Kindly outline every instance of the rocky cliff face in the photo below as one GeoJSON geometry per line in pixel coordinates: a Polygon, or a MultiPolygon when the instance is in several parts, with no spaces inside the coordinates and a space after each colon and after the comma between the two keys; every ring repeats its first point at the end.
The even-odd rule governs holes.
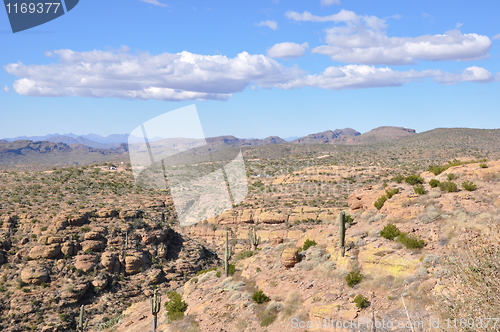
{"type": "Polygon", "coordinates": [[[77,306],[85,303],[87,313],[97,321],[118,315],[128,304],[141,300],[154,287],[164,290],[176,287],[199,270],[207,268],[219,262],[216,255],[198,242],[178,232],[149,215],[148,210],[116,210],[108,209],[93,209],[77,214],[73,212],[62,212],[43,223],[34,227],[33,217],[29,215],[3,215],[0,232],[0,271],[3,278],[0,282],[0,315],[0,330],[9,332],[22,331],[35,326],[37,331],[69,331],[75,328],[74,318],[77,314],[77,306]]]}

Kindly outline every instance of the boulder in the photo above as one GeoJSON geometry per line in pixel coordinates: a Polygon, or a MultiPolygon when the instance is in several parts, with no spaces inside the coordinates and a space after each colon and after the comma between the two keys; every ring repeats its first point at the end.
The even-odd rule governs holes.
{"type": "Polygon", "coordinates": [[[118,257],[117,253],[111,252],[104,252],[101,257],[101,264],[108,272],[113,273],[120,273],[122,265],[118,257]]]}
{"type": "Polygon", "coordinates": [[[44,282],[48,282],[49,278],[49,272],[48,268],[43,265],[31,264],[23,269],[20,276],[22,281],[28,284],[33,284],[38,285],[44,282]]]}
{"type": "Polygon", "coordinates": [[[83,271],[85,273],[90,271],[95,267],[98,260],[98,257],[93,255],[78,255],[77,257],[76,255],[75,268],[76,268],[83,271]]]}
{"type": "Polygon", "coordinates": [[[80,244],[83,251],[90,250],[94,252],[100,251],[104,249],[105,249],[106,246],[104,241],[102,240],[87,240],[80,243],[80,244]]]}
{"type": "Polygon", "coordinates": [[[75,256],[78,250],[75,244],[75,243],[70,242],[66,242],[61,244],[61,251],[63,255],[68,256],[75,256]]]}
{"type": "Polygon", "coordinates": [[[104,290],[108,284],[109,280],[109,278],[107,274],[105,273],[100,273],[99,275],[95,277],[91,283],[94,288],[99,290],[100,291],[104,290]]]}
{"type": "Polygon", "coordinates": [[[45,258],[52,259],[58,257],[61,253],[61,246],[58,244],[52,244],[48,245],[39,245],[35,246],[30,250],[29,255],[32,259],[45,258]]]}
{"type": "Polygon", "coordinates": [[[128,274],[135,274],[142,271],[146,270],[149,266],[151,262],[147,255],[142,252],[138,251],[128,251],[125,257],[125,272],[128,274]]]}
{"type": "Polygon", "coordinates": [[[300,259],[298,253],[298,249],[296,248],[286,248],[283,252],[281,258],[282,263],[285,268],[290,268],[296,266],[294,265],[300,261],[300,259]]]}

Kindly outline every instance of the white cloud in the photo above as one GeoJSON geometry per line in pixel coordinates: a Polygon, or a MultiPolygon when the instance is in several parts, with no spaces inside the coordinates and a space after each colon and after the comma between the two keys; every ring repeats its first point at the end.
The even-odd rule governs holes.
{"type": "Polygon", "coordinates": [[[491,40],[486,36],[479,35],[474,33],[464,34],[457,30],[453,30],[437,35],[426,35],[415,37],[388,37],[385,30],[387,26],[386,21],[374,16],[364,16],[342,9],[339,13],[328,16],[317,16],[307,12],[301,14],[296,12],[288,12],[284,15],[294,20],[301,21],[345,23],[341,26],[335,26],[325,30],[327,44],[314,48],[312,52],[328,55],[334,60],[346,63],[377,64],[391,65],[412,64],[420,60],[436,61],[453,60],[466,61],[480,59],[488,56],[488,52],[492,45],[491,40]]]}
{"type": "Polygon", "coordinates": [[[22,95],[37,96],[71,96],[94,97],[111,97],[137,99],[182,100],[227,100],[235,93],[243,90],[252,82],[262,87],[271,87],[303,75],[303,71],[297,68],[287,68],[265,55],[253,55],[243,52],[232,58],[220,55],[201,55],[185,52],[175,54],[165,53],[157,55],[146,53],[131,55],[126,47],[120,50],[79,52],[66,49],[50,52],[58,58],[58,63],[43,65],[25,65],[21,63],[9,64],[3,67],[8,73],[20,77],[13,85],[16,92],[22,95]]]}
{"type": "Polygon", "coordinates": [[[267,21],[262,21],[258,23],[257,22],[257,26],[266,26],[272,29],[272,30],[276,30],[278,29],[278,25],[276,21],[266,20],[267,21]]]}
{"type": "Polygon", "coordinates": [[[152,4],[156,6],[162,7],[166,7],[169,5],[161,3],[157,0],[138,0],[146,3],[152,4]]]}
{"type": "Polygon", "coordinates": [[[492,39],[497,40],[499,40],[500,38],[500,34],[498,34],[494,36],[493,35],[492,39]]]}
{"type": "Polygon", "coordinates": [[[422,78],[433,77],[439,74],[439,71],[432,70],[428,70],[420,72],[415,70],[405,71],[398,71],[388,68],[377,68],[373,66],[361,65],[348,65],[340,67],[328,67],[320,75],[308,75],[283,84],[279,84],[278,86],[286,89],[308,87],[318,87],[324,89],[331,89],[336,90],[381,87],[401,86],[405,83],[411,82],[422,78]]]}
{"type": "Polygon", "coordinates": [[[321,0],[321,5],[326,6],[328,6],[336,4],[341,4],[341,1],[339,0],[321,0]]]}
{"type": "Polygon", "coordinates": [[[3,89],[6,93],[9,93],[10,91],[10,89],[6,84],[3,89]]]}
{"type": "Polygon", "coordinates": [[[463,23],[457,22],[459,23],[456,23],[455,29],[458,29],[463,26],[463,23]]]}
{"type": "Polygon", "coordinates": [[[276,86],[285,89],[290,89],[308,87],[316,87],[324,89],[338,90],[383,87],[393,87],[420,80],[426,78],[431,78],[438,82],[446,84],[453,84],[461,82],[467,82],[486,83],[494,80],[493,75],[483,68],[477,67],[470,67],[466,69],[460,74],[455,74],[444,72],[440,70],[430,70],[418,71],[414,70],[404,71],[397,71],[387,67],[383,68],[378,68],[374,66],[362,65],[347,65],[340,67],[328,67],[320,75],[309,75],[297,78],[289,82],[277,84],[276,86]]]}
{"type": "Polygon", "coordinates": [[[442,73],[438,78],[437,76],[436,81],[446,84],[455,84],[459,82],[489,83],[490,82],[495,81],[495,76],[487,70],[483,68],[474,66],[464,69],[461,74],[447,73],[442,73]]]}
{"type": "Polygon", "coordinates": [[[291,59],[303,56],[306,50],[309,47],[308,43],[298,44],[290,42],[279,43],[274,45],[267,50],[267,56],[272,58],[291,59]]]}

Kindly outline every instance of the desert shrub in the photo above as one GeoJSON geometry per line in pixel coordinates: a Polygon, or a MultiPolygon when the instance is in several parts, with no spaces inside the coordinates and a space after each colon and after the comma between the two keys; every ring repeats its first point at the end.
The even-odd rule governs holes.
{"type": "Polygon", "coordinates": [[[393,239],[401,234],[401,231],[393,224],[390,223],[386,225],[383,230],[380,231],[380,235],[385,238],[391,240],[395,240],[393,239]]]}
{"type": "Polygon", "coordinates": [[[456,192],[458,191],[458,187],[457,186],[454,182],[450,181],[445,181],[447,182],[441,182],[439,185],[440,189],[447,192],[456,192]]]}
{"type": "Polygon", "coordinates": [[[384,203],[387,201],[387,197],[388,196],[384,195],[380,197],[374,202],[374,206],[379,210],[383,207],[384,203]]]}
{"type": "Polygon", "coordinates": [[[349,223],[350,224],[354,222],[354,220],[352,216],[347,214],[346,213],[345,218],[346,223],[349,223]]]}
{"type": "Polygon", "coordinates": [[[457,178],[457,175],[452,173],[448,174],[446,175],[448,176],[446,176],[449,181],[451,181],[457,178]]]}
{"type": "Polygon", "coordinates": [[[169,299],[164,305],[167,312],[167,316],[170,323],[171,322],[181,318],[184,316],[184,312],[186,311],[188,306],[187,303],[182,300],[182,296],[175,291],[173,291],[166,294],[169,299]]]}
{"type": "Polygon", "coordinates": [[[477,189],[477,187],[474,183],[469,181],[466,181],[462,183],[462,187],[466,190],[469,191],[473,191],[477,189]]]}
{"type": "Polygon", "coordinates": [[[414,192],[419,195],[422,195],[426,194],[426,191],[423,185],[422,184],[418,184],[414,186],[414,192]]]}
{"type": "Polygon", "coordinates": [[[415,174],[413,175],[408,176],[403,180],[407,183],[411,185],[422,184],[423,184],[424,180],[423,178],[418,175],[415,174]]]}
{"type": "Polygon", "coordinates": [[[235,271],[236,273],[236,268],[234,264],[229,264],[228,267],[228,275],[234,275],[235,271]]]}
{"type": "Polygon", "coordinates": [[[277,316],[272,314],[266,313],[264,313],[262,317],[262,319],[260,325],[264,327],[267,326],[271,325],[275,320],[277,316]]]}
{"type": "MultiPolygon", "coordinates": [[[[478,313],[485,317],[500,317],[500,307],[497,302],[500,297],[500,258],[500,248],[498,244],[500,240],[500,229],[498,225],[492,225],[488,230],[481,233],[477,232],[472,243],[468,241],[459,244],[459,248],[446,258],[442,263],[448,272],[447,282],[444,291],[437,297],[434,308],[443,318],[460,317],[477,317],[478,313]]],[[[498,331],[498,323],[495,329],[490,322],[489,329],[483,328],[469,329],[465,328],[461,329],[449,329],[443,331],[498,331]]]]}
{"type": "Polygon", "coordinates": [[[242,251],[235,256],[235,260],[237,261],[253,256],[253,251],[242,251]]]}
{"type": "Polygon", "coordinates": [[[313,240],[306,239],[306,240],[303,245],[302,250],[304,250],[304,251],[313,246],[317,245],[317,243],[313,240]]]}
{"type": "Polygon", "coordinates": [[[362,309],[367,307],[371,304],[370,303],[367,298],[360,294],[354,298],[354,303],[357,305],[355,306],[362,309]]]}
{"type": "Polygon", "coordinates": [[[422,248],[425,244],[424,240],[418,238],[414,236],[409,235],[406,233],[402,233],[398,236],[397,240],[407,248],[412,249],[422,248]]]}
{"type": "Polygon", "coordinates": [[[406,178],[403,175],[399,174],[397,175],[392,178],[391,177],[391,181],[398,182],[396,183],[400,183],[406,178]]]}
{"type": "Polygon", "coordinates": [[[481,168],[488,168],[488,165],[485,163],[480,163],[479,166],[481,168]]]}
{"type": "Polygon", "coordinates": [[[431,179],[429,182],[429,184],[431,187],[432,188],[438,187],[440,183],[440,181],[436,179],[431,179]]]}
{"type": "Polygon", "coordinates": [[[346,281],[349,287],[353,287],[361,282],[363,278],[363,276],[360,272],[360,271],[355,270],[357,271],[352,271],[347,274],[345,278],[346,281]]]}
{"type": "Polygon", "coordinates": [[[386,189],[386,191],[385,191],[387,199],[391,199],[395,194],[399,193],[399,189],[397,188],[393,188],[395,189],[386,189]]]}
{"type": "Polygon", "coordinates": [[[260,304],[266,302],[270,301],[270,298],[266,295],[264,294],[262,290],[258,290],[257,292],[256,290],[252,296],[252,300],[255,302],[260,304]]]}
{"type": "Polygon", "coordinates": [[[204,274],[208,272],[217,270],[217,267],[212,267],[212,268],[204,270],[201,270],[196,273],[197,276],[204,274]]]}
{"type": "Polygon", "coordinates": [[[447,167],[445,166],[441,166],[431,165],[430,167],[429,165],[428,171],[434,174],[434,175],[438,175],[447,169],[447,167]]]}

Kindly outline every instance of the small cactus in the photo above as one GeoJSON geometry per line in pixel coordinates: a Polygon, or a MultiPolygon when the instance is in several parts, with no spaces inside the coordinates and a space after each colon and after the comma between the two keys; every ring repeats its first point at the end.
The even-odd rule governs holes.
{"type": "Polygon", "coordinates": [[[82,332],[86,330],[88,326],[88,318],[86,319],[84,319],[85,312],[84,305],[82,305],[80,309],[79,321],[78,322],[77,327],[77,331],[82,332]]]}
{"type": "Polygon", "coordinates": [[[343,211],[342,210],[339,214],[338,220],[339,222],[339,246],[341,249],[341,254],[343,258],[345,254],[345,229],[346,231],[345,224],[345,212],[343,211]]]}
{"type": "Polygon", "coordinates": [[[225,244],[224,260],[225,268],[225,276],[228,277],[229,273],[229,261],[233,253],[233,249],[229,244],[229,240],[228,235],[229,233],[226,229],[225,244]]]}
{"type": "Polygon", "coordinates": [[[153,320],[152,325],[153,329],[151,331],[156,332],[157,325],[158,319],[157,321],[157,316],[160,310],[161,304],[161,296],[158,295],[158,291],[156,288],[153,293],[153,296],[150,297],[150,309],[153,316],[153,320]]]}
{"type": "Polygon", "coordinates": [[[248,236],[250,244],[251,244],[251,250],[254,251],[256,250],[258,245],[260,244],[261,238],[259,237],[257,237],[255,225],[250,232],[248,236]]]}

